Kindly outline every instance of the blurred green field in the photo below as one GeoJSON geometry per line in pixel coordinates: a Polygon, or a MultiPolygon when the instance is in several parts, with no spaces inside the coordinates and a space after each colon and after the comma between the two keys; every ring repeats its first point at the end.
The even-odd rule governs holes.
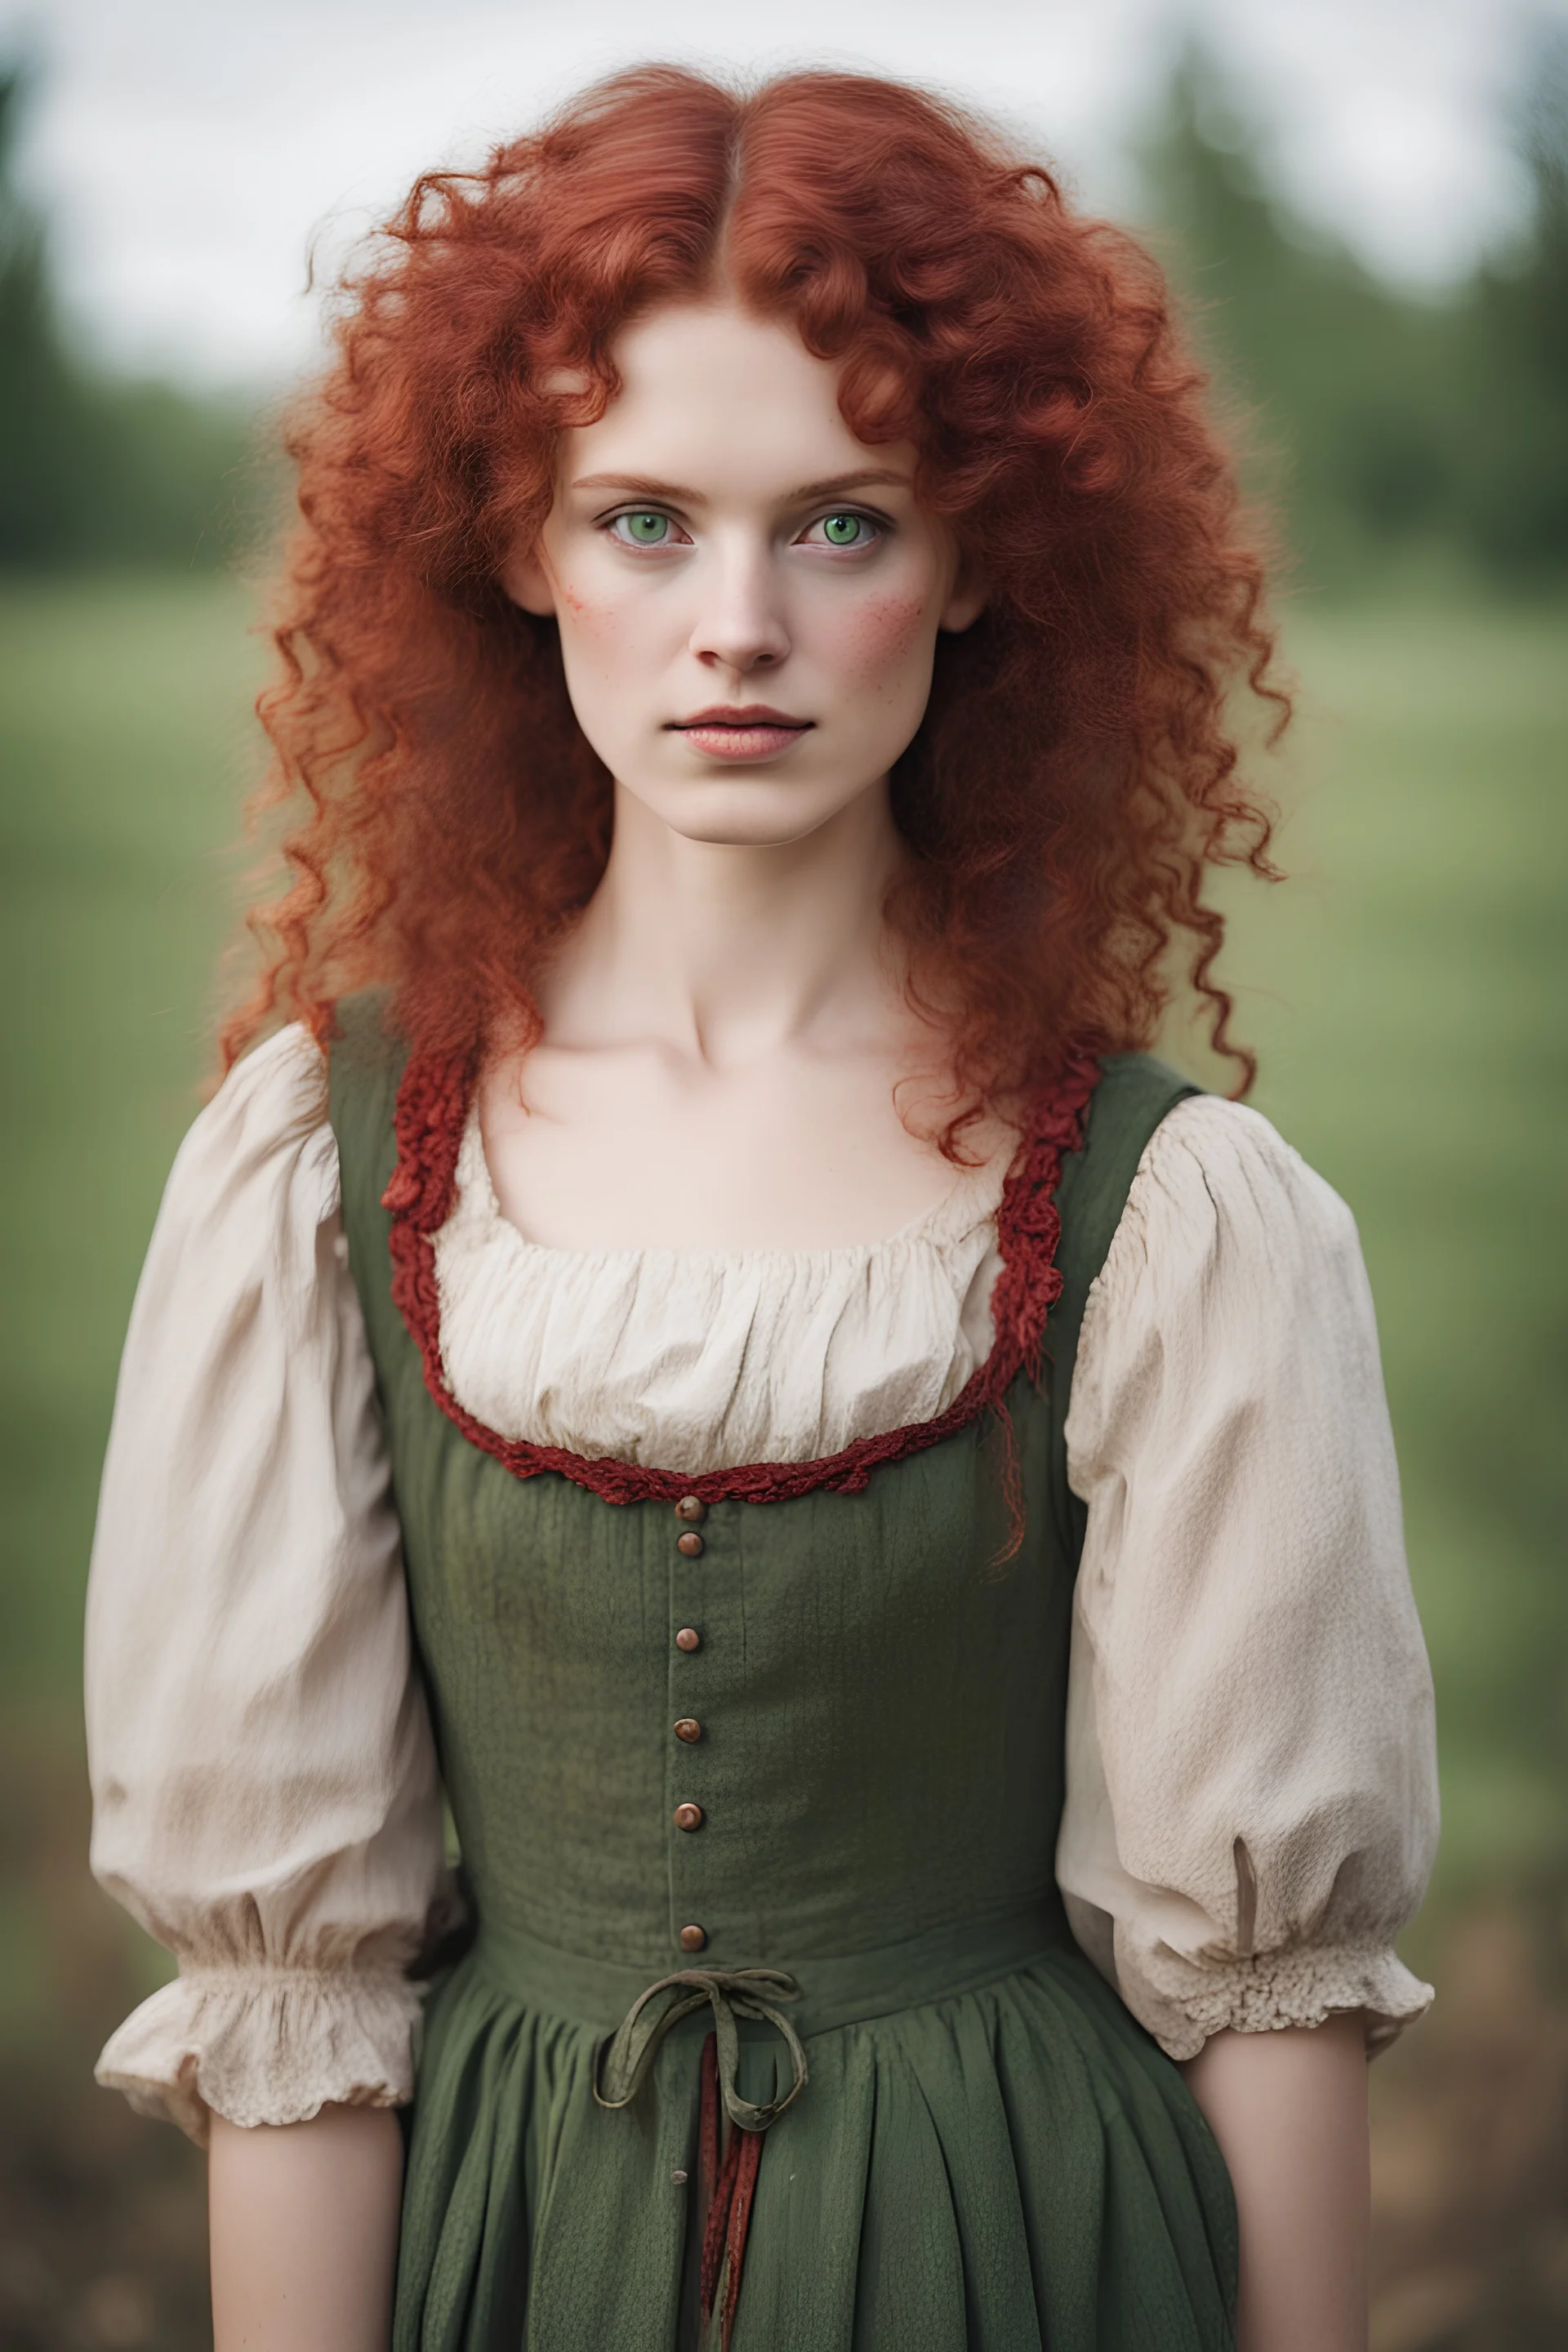
{"type": "MultiPolygon", "coordinates": [[[[1359,1218],[1377,1295],[1406,1493],[1413,1569],[1440,1680],[1447,1811],[1444,1885],[1563,1864],[1568,1580],[1562,1573],[1568,1360],[1562,1212],[1564,1153],[1568,670],[1560,610],[1451,607],[1295,612],[1287,634],[1301,714],[1272,781],[1286,811],[1284,888],[1237,887],[1229,970],[1244,1033],[1264,1052],[1257,1101],[1346,1195],[1359,1218]]],[[[208,1064],[213,964],[229,919],[237,798],[256,760],[247,705],[262,665],[239,589],[214,580],[150,577],[0,591],[0,819],[8,1142],[3,1173],[5,1571],[0,1587],[0,1676],[30,1710],[74,1706],[82,1582],[118,1346],[162,1180],[208,1064]]]]}

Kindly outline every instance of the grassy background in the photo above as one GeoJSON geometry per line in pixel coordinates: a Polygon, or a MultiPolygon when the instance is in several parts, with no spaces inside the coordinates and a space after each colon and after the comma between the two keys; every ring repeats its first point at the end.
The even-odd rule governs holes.
{"type": "MultiPolygon", "coordinates": [[[[1429,607],[1298,609],[1287,625],[1302,718],[1276,773],[1288,887],[1237,886],[1229,969],[1243,1032],[1264,1052],[1257,1101],[1352,1202],[1373,1273],[1405,1486],[1412,1568],[1438,1679],[1447,1830],[1434,1907],[1409,1956],[1430,1965],[1447,1919],[1486,1920],[1505,1897],[1550,1922],[1568,1885],[1564,1409],[1568,1402],[1561,1200],[1564,1149],[1564,790],[1568,683],[1560,611],[1447,603],[1429,607]]],[[[0,1908],[0,2064],[15,2110],[65,2116],[46,2144],[24,2132],[15,2161],[26,2221],[0,2241],[0,2336],[9,2345],[196,2344],[201,2332],[196,2177],[176,2140],[83,2088],[94,2045],[159,1963],[86,1882],[77,1688],[81,1591],[119,1346],[160,1186],[209,1062],[210,977],[228,921],[237,798],[254,761],[247,707],[261,666],[239,590],[219,580],[153,576],[0,588],[0,875],[7,1135],[0,1217],[5,1283],[0,1683],[10,1712],[0,1908]]],[[[1381,2352],[1563,2341],[1500,2311],[1483,2249],[1466,2263],[1419,2239],[1443,2199],[1396,2151],[1433,2138],[1408,2120],[1454,2098],[1436,2026],[1408,2039],[1391,2080],[1383,2200],[1390,2267],[1377,2326],[1381,2352]]],[[[1475,1947],[1463,1984],[1511,1987],[1513,2013],[1536,1979],[1506,1937],[1475,1947]]],[[[1568,2240],[1543,2220],[1508,2274],[1534,2263],[1568,2329],[1568,2240]]]]}

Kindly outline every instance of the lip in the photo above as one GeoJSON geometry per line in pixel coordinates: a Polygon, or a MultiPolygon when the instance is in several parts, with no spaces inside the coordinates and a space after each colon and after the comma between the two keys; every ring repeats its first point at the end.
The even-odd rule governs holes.
{"type": "Polygon", "coordinates": [[[711,757],[729,761],[760,761],[777,756],[810,730],[815,722],[795,718],[766,705],[742,706],[712,706],[680,721],[670,722],[668,731],[678,732],[697,750],[711,757]]]}

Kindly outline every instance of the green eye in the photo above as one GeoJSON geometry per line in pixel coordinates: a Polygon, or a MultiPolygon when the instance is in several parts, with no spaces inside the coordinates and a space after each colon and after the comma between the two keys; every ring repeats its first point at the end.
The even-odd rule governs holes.
{"type": "Polygon", "coordinates": [[[622,515],[617,520],[625,528],[625,533],[631,542],[642,546],[653,546],[664,543],[670,529],[668,516],[653,511],[636,511],[622,515]]]}
{"type": "Polygon", "coordinates": [[[839,547],[859,544],[868,528],[863,518],[854,513],[832,514],[824,519],[823,527],[825,537],[829,544],[839,547]]]}

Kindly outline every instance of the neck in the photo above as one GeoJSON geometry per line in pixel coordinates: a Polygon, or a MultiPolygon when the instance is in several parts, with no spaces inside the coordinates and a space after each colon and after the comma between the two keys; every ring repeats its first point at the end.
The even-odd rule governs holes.
{"type": "Polygon", "coordinates": [[[612,852],[602,882],[545,987],[546,1024],[563,1045],[586,1039],[655,1042],[715,1067],[740,1065],[816,1037],[884,1025],[903,999],[886,938],[882,901],[903,856],[884,784],[864,793],[812,834],[795,842],[763,846],[705,843],[680,835],[617,784],[612,852]]]}

